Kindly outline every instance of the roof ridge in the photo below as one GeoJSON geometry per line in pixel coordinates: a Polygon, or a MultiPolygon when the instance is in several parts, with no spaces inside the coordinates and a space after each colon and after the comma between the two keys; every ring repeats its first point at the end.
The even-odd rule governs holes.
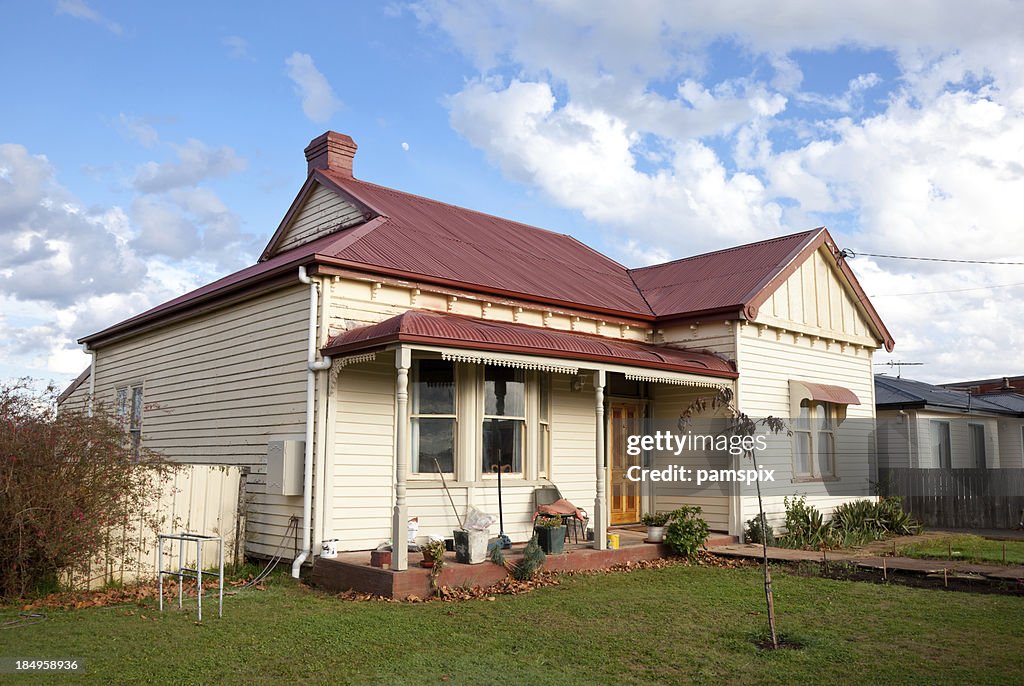
{"type": "Polygon", "coordinates": [[[750,248],[754,246],[777,242],[797,237],[816,233],[824,229],[824,225],[811,229],[739,245],[680,258],[666,262],[630,269],[629,272],[637,272],[659,268],[687,261],[710,256],[733,252],[744,249],[750,248]]]}
{"type": "Polygon", "coordinates": [[[339,180],[342,184],[352,182],[369,186],[388,192],[395,193],[419,200],[461,211],[471,212],[478,215],[549,234],[560,236],[574,240],[609,261],[618,264],[615,260],[591,247],[569,234],[529,224],[513,219],[433,198],[369,181],[353,177],[339,180]]]}

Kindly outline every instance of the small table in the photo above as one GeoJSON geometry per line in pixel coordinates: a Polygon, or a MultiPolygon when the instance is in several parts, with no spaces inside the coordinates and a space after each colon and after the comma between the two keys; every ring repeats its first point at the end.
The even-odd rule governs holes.
{"type": "Polygon", "coordinates": [[[202,585],[203,567],[203,544],[212,541],[217,541],[219,562],[219,591],[218,616],[223,617],[224,566],[223,543],[222,537],[185,532],[175,534],[158,534],[158,581],[159,611],[163,611],[163,575],[170,575],[178,577],[179,583],[179,609],[182,609],[184,576],[194,574],[197,582],[198,614],[198,621],[202,622],[202,603],[203,589],[202,585]],[[163,542],[178,540],[178,570],[164,570],[163,565],[163,542]],[[185,543],[196,545],[196,569],[186,567],[184,561],[185,543]]]}

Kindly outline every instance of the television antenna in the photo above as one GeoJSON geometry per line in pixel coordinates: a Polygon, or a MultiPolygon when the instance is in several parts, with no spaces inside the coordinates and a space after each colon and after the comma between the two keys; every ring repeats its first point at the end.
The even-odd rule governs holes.
{"type": "Polygon", "coordinates": [[[890,368],[896,368],[897,372],[897,379],[901,378],[902,368],[906,366],[921,366],[926,363],[914,362],[907,362],[890,360],[883,363],[875,363],[875,366],[887,366],[890,368]]]}

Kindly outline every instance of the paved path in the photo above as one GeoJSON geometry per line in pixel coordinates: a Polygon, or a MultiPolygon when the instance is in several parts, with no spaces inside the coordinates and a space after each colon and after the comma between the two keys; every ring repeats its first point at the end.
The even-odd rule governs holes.
{"type": "MultiPolygon", "coordinates": [[[[929,574],[942,574],[944,569],[948,573],[978,575],[994,579],[1024,581],[1024,566],[1014,565],[1009,566],[953,561],[920,559],[904,557],[882,556],[866,554],[862,551],[828,551],[824,553],[817,551],[769,547],[768,556],[770,560],[792,562],[807,561],[811,562],[832,561],[842,561],[861,567],[880,570],[884,567],[889,570],[908,571],[929,574]]],[[[763,554],[761,545],[752,544],[732,544],[712,547],[709,551],[718,555],[761,560],[763,554]]]]}

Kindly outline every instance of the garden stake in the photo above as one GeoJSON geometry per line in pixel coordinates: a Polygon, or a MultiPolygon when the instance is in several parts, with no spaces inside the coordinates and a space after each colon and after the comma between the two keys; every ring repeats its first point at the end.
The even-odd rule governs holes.
{"type": "Polygon", "coordinates": [[[948,588],[948,578],[947,569],[945,568],[943,569],[944,581],[944,586],[948,588]]]}
{"type": "Polygon", "coordinates": [[[947,542],[948,558],[952,560],[951,543],[951,542],[947,542]]]}
{"type": "Polygon", "coordinates": [[[446,481],[442,470],[436,457],[434,459],[435,465],[441,477],[443,487],[455,512],[456,517],[459,524],[460,530],[465,530],[462,521],[446,483],[446,481]]]}
{"type": "Polygon", "coordinates": [[[502,452],[499,448],[497,455],[498,459],[497,472],[497,482],[499,513],[499,519],[500,533],[498,539],[498,544],[501,549],[511,549],[511,541],[504,531],[503,516],[502,489],[502,478],[501,476],[503,467],[502,456],[502,452]]]}
{"type": "Polygon", "coordinates": [[[893,540],[893,550],[892,555],[895,557],[897,555],[896,544],[895,540],[893,540]]]}
{"type": "Polygon", "coordinates": [[[887,570],[886,561],[884,557],[882,558],[883,570],[883,580],[887,582],[887,570]]]}

